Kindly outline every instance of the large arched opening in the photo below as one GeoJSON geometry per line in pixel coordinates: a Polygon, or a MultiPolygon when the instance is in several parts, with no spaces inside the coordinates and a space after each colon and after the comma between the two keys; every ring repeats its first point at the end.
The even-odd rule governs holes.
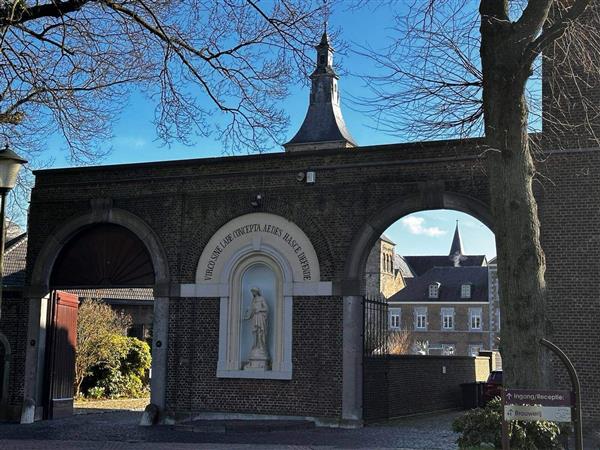
{"type": "Polygon", "coordinates": [[[42,418],[53,418],[72,413],[75,370],[75,348],[77,341],[77,310],[83,299],[96,299],[106,303],[120,315],[126,308],[118,303],[109,302],[107,298],[131,299],[132,293],[144,292],[145,298],[142,314],[150,319],[147,336],[152,352],[152,366],[150,382],[151,400],[160,410],[164,409],[165,393],[168,297],[167,290],[169,278],[165,254],[157,237],[150,227],[134,215],[123,210],[111,209],[90,213],[68,221],[47,240],[33,268],[31,286],[28,291],[31,305],[28,335],[29,343],[26,363],[25,402],[22,414],[22,422],[29,422],[42,418]]]}
{"type": "MultiPolygon", "coordinates": [[[[448,210],[457,211],[467,214],[487,227],[493,232],[493,224],[488,206],[476,199],[460,194],[445,192],[429,198],[422,194],[404,198],[387,206],[371,217],[367,222],[363,223],[354,237],[345,263],[344,278],[342,289],[344,297],[344,414],[347,419],[369,419],[370,412],[364,400],[365,386],[367,376],[363,362],[365,338],[369,331],[365,327],[367,313],[364,309],[370,274],[367,266],[373,249],[390,226],[404,217],[418,212],[448,210]]],[[[385,319],[377,322],[375,328],[381,329],[381,333],[387,333],[390,325],[390,320],[387,299],[384,299],[385,319]]],[[[382,245],[382,255],[378,256],[378,261],[383,270],[393,269],[394,265],[393,257],[384,254],[382,245]]],[[[397,327],[403,323],[399,312],[393,319],[398,321],[397,327]]],[[[409,308],[411,316],[411,327],[413,320],[414,305],[409,308]]],[[[443,259],[448,259],[447,265],[453,265],[450,254],[443,259]]],[[[482,347],[488,347],[490,342],[486,342],[482,347]]],[[[395,305],[397,310],[401,309],[399,305],[395,305]]],[[[448,320],[449,325],[455,323],[448,320]]],[[[471,351],[475,348],[473,343],[471,351]]]]}

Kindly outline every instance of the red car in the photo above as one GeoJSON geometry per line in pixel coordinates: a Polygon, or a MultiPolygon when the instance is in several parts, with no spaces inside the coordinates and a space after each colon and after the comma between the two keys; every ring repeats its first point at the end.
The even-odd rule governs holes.
{"type": "Polygon", "coordinates": [[[483,386],[483,393],[482,398],[484,405],[486,404],[496,396],[501,397],[502,381],[502,370],[496,370],[491,372],[486,382],[483,386]]]}

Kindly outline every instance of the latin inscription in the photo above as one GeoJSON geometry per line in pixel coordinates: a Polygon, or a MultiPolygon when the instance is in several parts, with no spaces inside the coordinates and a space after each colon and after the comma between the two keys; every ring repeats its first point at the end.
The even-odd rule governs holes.
{"type": "Polygon", "coordinates": [[[300,244],[293,235],[279,227],[271,224],[260,224],[256,223],[242,226],[236,229],[222,238],[212,251],[205,269],[204,280],[208,281],[212,280],[214,273],[214,269],[218,260],[224,249],[237,239],[243,236],[254,233],[265,233],[274,235],[284,241],[293,251],[296,255],[302,270],[303,280],[311,280],[311,268],[307,257],[300,244]]]}

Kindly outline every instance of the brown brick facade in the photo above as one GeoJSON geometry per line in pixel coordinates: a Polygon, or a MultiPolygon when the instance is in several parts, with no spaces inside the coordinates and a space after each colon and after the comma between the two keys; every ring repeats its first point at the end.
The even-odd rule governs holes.
{"type": "Polygon", "coordinates": [[[449,304],[432,303],[428,304],[404,304],[400,306],[390,305],[390,312],[399,310],[401,319],[401,329],[411,331],[413,341],[427,341],[432,353],[439,350],[441,345],[454,345],[454,354],[464,356],[469,355],[469,345],[479,345],[483,349],[488,349],[490,340],[489,327],[489,304],[449,304]],[[428,325],[426,331],[415,328],[415,308],[427,308],[428,325]],[[441,312],[442,308],[454,308],[454,330],[443,330],[441,312]],[[469,308],[481,308],[481,330],[469,330],[469,308]]]}
{"type": "Polygon", "coordinates": [[[364,381],[364,403],[365,415],[372,420],[383,419],[406,415],[419,414],[448,409],[462,408],[462,393],[460,384],[487,380],[489,373],[489,358],[485,357],[416,356],[411,355],[365,358],[365,372],[368,374],[364,381]]]}
{"type": "Polygon", "coordinates": [[[218,347],[219,299],[195,299],[172,298],[170,313],[169,339],[170,343],[167,408],[172,414],[181,418],[204,412],[228,412],[275,415],[288,415],[335,419],[341,416],[342,347],[341,334],[342,303],[340,297],[295,297],[293,312],[292,362],[294,371],[292,380],[263,380],[216,378],[218,347]]]}
{"type": "MultiPolygon", "coordinates": [[[[409,212],[444,207],[471,213],[494,229],[485,213],[488,191],[477,141],[453,141],[436,143],[395,145],[345,150],[266,155],[80,169],[38,171],[31,202],[28,263],[28,277],[44,243],[64,222],[90,211],[90,199],[111,198],[114,207],[127,211],[144,220],[159,238],[165,254],[172,284],[193,283],[200,254],[210,238],[224,223],[240,215],[256,211],[249,202],[259,192],[265,198],[259,211],[280,215],[295,223],[306,233],[318,254],[322,281],[332,281],[335,294],[344,294],[353,284],[347,278],[351,256],[359,250],[366,258],[377,238],[391,223],[409,212]],[[310,185],[296,180],[297,173],[308,169],[316,171],[316,184],[310,185]],[[357,249],[359,230],[373,229],[373,241],[357,249]]],[[[340,298],[294,300],[294,356],[304,363],[294,361],[294,378],[291,382],[234,380],[216,380],[214,374],[218,300],[181,300],[173,296],[171,304],[167,403],[174,413],[216,407],[210,397],[237,402],[236,410],[250,411],[250,406],[240,397],[244,386],[254,383],[264,386],[272,400],[253,410],[285,414],[299,413],[330,417],[339,413],[341,400],[341,357],[339,350],[343,332],[340,298]],[[328,380],[319,396],[312,392],[320,376],[328,380]],[[308,313],[302,308],[321,308],[308,313]],[[199,352],[210,345],[212,352],[199,352]],[[196,373],[196,361],[203,369],[196,373]]],[[[592,206],[600,203],[600,155],[599,151],[552,154],[540,169],[550,180],[539,193],[542,237],[548,263],[549,314],[554,330],[552,338],[565,349],[580,371],[584,392],[584,415],[599,419],[600,391],[596,363],[600,358],[600,335],[596,324],[600,319],[597,284],[600,219],[592,206]]],[[[18,318],[25,325],[27,310],[18,318]]]]}
{"type": "Polygon", "coordinates": [[[0,320],[0,331],[6,339],[10,345],[8,386],[8,394],[6,404],[2,405],[5,410],[0,414],[0,418],[14,420],[19,417],[22,403],[23,393],[24,354],[27,343],[27,308],[21,292],[15,291],[3,291],[2,310],[2,314],[0,320]]]}

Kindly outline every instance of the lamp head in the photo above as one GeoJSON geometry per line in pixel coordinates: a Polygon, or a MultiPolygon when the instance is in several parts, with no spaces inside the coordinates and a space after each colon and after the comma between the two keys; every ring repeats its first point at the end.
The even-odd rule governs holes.
{"type": "Polygon", "coordinates": [[[22,158],[9,148],[8,144],[6,144],[5,148],[0,151],[0,190],[5,191],[11,190],[15,186],[20,168],[28,161],[22,158]]]}

